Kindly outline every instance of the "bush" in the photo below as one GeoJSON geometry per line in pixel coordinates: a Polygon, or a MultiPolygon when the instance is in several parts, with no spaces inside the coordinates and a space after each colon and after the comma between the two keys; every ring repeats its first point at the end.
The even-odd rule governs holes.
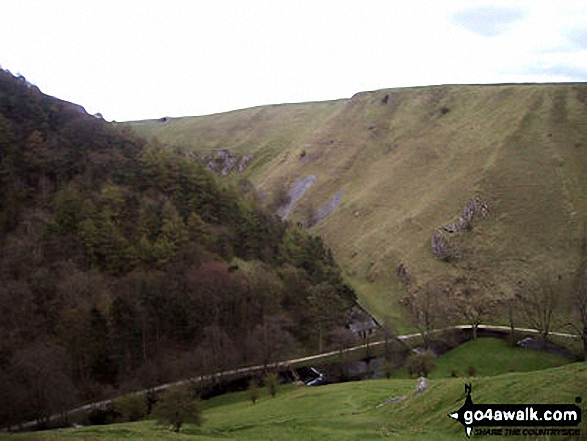
{"type": "Polygon", "coordinates": [[[118,416],[113,407],[114,406],[108,406],[105,408],[96,408],[91,410],[88,415],[88,423],[91,425],[101,425],[114,424],[118,416]]]}
{"type": "Polygon", "coordinates": [[[273,373],[271,373],[266,376],[264,380],[265,385],[268,389],[271,396],[271,397],[275,397],[277,393],[278,379],[278,378],[277,374],[273,373]]]}
{"type": "Polygon", "coordinates": [[[148,411],[147,397],[144,395],[134,394],[130,394],[121,397],[116,400],[114,404],[114,409],[116,413],[120,414],[120,419],[124,422],[132,422],[137,421],[145,417],[148,411]]]}
{"type": "Polygon", "coordinates": [[[455,378],[460,376],[459,375],[458,369],[454,368],[451,371],[451,377],[455,378]]]}
{"type": "Polygon", "coordinates": [[[249,389],[248,387],[249,397],[253,404],[257,404],[256,403],[259,398],[259,395],[258,384],[256,379],[252,379],[249,383],[249,389]]]}
{"type": "Polygon", "coordinates": [[[411,354],[408,358],[406,362],[406,366],[408,371],[409,376],[411,379],[414,375],[419,376],[426,377],[436,368],[435,355],[431,350],[427,350],[423,352],[418,354],[411,354]]]}
{"type": "Polygon", "coordinates": [[[191,423],[199,426],[202,422],[201,409],[199,400],[195,399],[191,393],[184,387],[176,387],[165,392],[160,399],[154,406],[152,414],[159,424],[165,425],[169,425],[174,432],[179,432],[183,423],[191,423]]]}
{"type": "Polygon", "coordinates": [[[476,376],[478,371],[476,366],[472,364],[470,364],[467,368],[467,372],[468,376],[472,377],[476,376]]]}
{"type": "Polygon", "coordinates": [[[284,207],[291,201],[291,197],[285,187],[279,187],[273,197],[269,205],[270,210],[274,212],[278,210],[279,208],[284,207]]]}

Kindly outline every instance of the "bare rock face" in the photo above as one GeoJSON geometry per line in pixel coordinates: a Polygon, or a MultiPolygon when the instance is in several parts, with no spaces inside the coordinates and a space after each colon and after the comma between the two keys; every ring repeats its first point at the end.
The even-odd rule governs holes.
{"type": "Polygon", "coordinates": [[[428,381],[426,377],[419,377],[417,381],[417,386],[415,392],[414,390],[414,394],[419,394],[424,392],[428,387],[428,381]]]}
{"type": "Polygon", "coordinates": [[[255,156],[251,154],[242,156],[227,149],[221,149],[210,153],[203,158],[204,163],[208,169],[225,177],[236,167],[239,173],[243,173],[250,162],[255,156]]]}
{"type": "Polygon", "coordinates": [[[239,173],[243,173],[243,172],[254,157],[254,155],[253,154],[249,154],[240,158],[238,165],[238,169],[239,173]]]}
{"type": "Polygon", "coordinates": [[[473,220],[478,217],[486,217],[489,213],[488,203],[481,199],[479,195],[475,195],[469,200],[468,200],[459,217],[455,222],[449,223],[442,226],[433,231],[431,235],[431,247],[432,251],[436,257],[442,260],[454,259],[458,259],[462,257],[460,247],[451,241],[450,234],[454,234],[471,228],[473,220]]]}
{"type": "Polygon", "coordinates": [[[442,230],[449,233],[455,233],[461,231],[461,230],[470,228],[471,224],[475,217],[479,216],[482,217],[486,217],[489,211],[487,203],[482,200],[478,195],[474,195],[470,200],[468,200],[461,214],[456,222],[450,223],[439,228],[442,230]]]}
{"type": "Polygon", "coordinates": [[[283,206],[278,209],[277,214],[283,219],[287,219],[293,210],[296,204],[312,186],[315,182],[317,180],[317,176],[313,175],[298,178],[292,185],[288,193],[289,198],[289,202],[283,206]]]}
{"type": "Polygon", "coordinates": [[[325,219],[338,208],[345,193],[345,189],[335,195],[323,205],[317,209],[314,218],[314,225],[325,219]]]}

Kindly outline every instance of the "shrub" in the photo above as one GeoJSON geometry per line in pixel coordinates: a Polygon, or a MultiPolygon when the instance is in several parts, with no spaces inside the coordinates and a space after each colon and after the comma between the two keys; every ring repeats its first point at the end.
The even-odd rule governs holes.
{"type": "Polygon", "coordinates": [[[114,404],[114,409],[116,413],[120,414],[120,419],[124,422],[131,422],[140,420],[146,416],[148,409],[147,399],[145,395],[134,394],[130,394],[121,397],[116,400],[114,404]]]}
{"type": "Polygon", "coordinates": [[[291,201],[291,197],[285,187],[279,187],[273,197],[269,205],[269,210],[276,212],[279,208],[284,207],[291,201]]]}
{"type": "Polygon", "coordinates": [[[154,406],[152,414],[159,424],[171,426],[171,429],[175,432],[179,432],[183,423],[189,423],[197,425],[202,425],[201,407],[199,401],[193,397],[191,393],[183,387],[177,387],[168,390],[163,394],[158,402],[154,406]]]}
{"type": "Polygon", "coordinates": [[[249,397],[253,404],[257,404],[256,403],[259,398],[259,395],[258,384],[256,379],[252,379],[249,383],[249,389],[248,387],[249,397]]]}
{"type": "Polygon", "coordinates": [[[105,425],[114,423],[116,421],[118,414],[114,410],[113,406],[108,406],[105,408],[96,408],[91,410],[88,415],[88,423],[91,425],[105,425]]]}
{"type": "Polygon", "coordinates": [[[419,376],[427,377],[436,367],[435,356],[433,352],[429,350],[424,351],[424,352],[416,354],[412,354],[407,358],[406,364],[409,375],[411,379],[414,375],[419,376]]]}
{"type": "Polygon", "coordinates": [[[472,377],[476,376],[478,371],[476,366],[472,364],[470,364],[467,368],[467,372],[468,376],[472,377]]]}
{"type": "Polygon", "coordinates": [[[266,376],[264,380],[265,385],[268,389],[271,396],[271,397],[275,397],[277,393],[278,379],[278,378],[277,374],[273,373],[271,373],[266,376]]]}

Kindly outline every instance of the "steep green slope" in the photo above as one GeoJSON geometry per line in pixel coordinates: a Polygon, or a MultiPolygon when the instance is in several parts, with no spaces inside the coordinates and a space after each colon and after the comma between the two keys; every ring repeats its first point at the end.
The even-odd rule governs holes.
{"type": "Polygon", "coordinates": [[[252,179],[260,179],[275,165],[273,161],[285,152],[295,148],[336,114],[344,105],[344,100],[320,103],[265,106],[199,117],[169,118],[158,120],[139,121],[132,124],[139,133],[147,137],[155,136],[160,141],[168,145],[183,147],[205,154],[218,149],[227,149],[242,155],[254,153],[255,157],[245,175],[252,179]]]}
{"type": "MultiPolygon", "coordinates": [[[[474,277],[498,295],[511,295],[518,286],[528,286],[547,273],[568,282],[580,259],[580,242],[587,214],[587,87],[583,84],[552,85],[445,86],[384,90],[358,94],[349,100],[258,108],[204,117],[172,120],[167,124],[134,123],[138,131],[168,142],[176,140],[202,154],[220,146],[246,154],[255,154],[257,159],[243,174],[269,196],[284,188],[288,191],[297,178],[315,175],[316,181],[293,208],[292,219],[305,220],[335,196],[342,195],[339,207],[312,229],[326,240],[365,304],[379,316],[401,317],[396,301],[404,294],[394,270],[401,260],[419,283],[441,278],[474,277]],[[472,231],[458,234],[464,257],[450,264],[436,259],[431,250],[431,232],[457,219],[468,200],[477,194],[488,204],[490,216],[474,221],[472,231]]],[[[559,305],[568,311],[568,300],[559,305]]]]}

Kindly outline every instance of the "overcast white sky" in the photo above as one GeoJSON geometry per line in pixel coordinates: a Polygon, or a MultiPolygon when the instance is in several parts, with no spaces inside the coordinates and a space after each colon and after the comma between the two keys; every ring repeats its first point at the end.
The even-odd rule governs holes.
{"type": "Polygon", "coordinates": [[[249,0],[137,1],[22,0],[4,1],[0,10],[0,65],[15,74],[20,73],[48,94],[83,105],[89,113],[101,112],[108,121],[208,114],[265,104],[324,100],[349,97],[360,91],[407,86],[458,83],[544,82],[587,81],[587,1],[542,0],[511,1],[339,0],[249,0]]]}

